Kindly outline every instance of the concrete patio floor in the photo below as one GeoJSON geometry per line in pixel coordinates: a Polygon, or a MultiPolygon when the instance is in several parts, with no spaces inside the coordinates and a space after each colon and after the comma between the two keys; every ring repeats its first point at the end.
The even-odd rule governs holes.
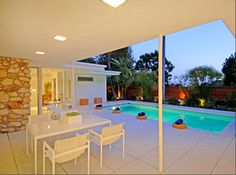
{"type": "MultiPolygon", "coordinates": [[[[183,132],[172,128],[170,124],[164,122],[164,174],[235,174],[235,118],[223,131],[221,134],[215,134],[199,130],[189,128],[183,132]]],[[[124,122],[126,131],[126,144],[125,159],[122,158],[122,152],[120,146],[121,142],[116,142],[110,151],[108,147],[104,147],[103,168],[99,168],[99,147],[93,143],[91,146],[91,174],[158,174],[158,122],[154,120],[139,121],[133,116],[125,114],[111,114],[111,111],[105,109],[98,111],[94,111],[93,113],[106,118],[111,119],[113,124],[124,122]]],[[[6,134],[0,134],[0,141],[1,145],[0,154],[0,174],[34,174],[33,154],[25,155],[25,131],[6,134]]],[[[77,159],[77,165],[72,161],[56,165],[56,174],[86,174],[87,162],[86,154],[77,159]]],[[[38,149],[39,162],[38,163],[38,172],[42,174],[42,143],[39,142],[38,149]]],[[[48,160],[46,168],[47,173],[51,173],[51,164],[48,160]]],[[[53,142],[54,139],[47,139],[48,142],[53,142]]]]}

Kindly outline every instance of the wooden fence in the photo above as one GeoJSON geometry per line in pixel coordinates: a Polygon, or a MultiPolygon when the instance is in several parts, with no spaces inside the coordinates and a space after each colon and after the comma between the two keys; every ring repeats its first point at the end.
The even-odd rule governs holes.
{"type": "MultiPolygon", "coordinates": [[[[187,98],[187,90],[180,87],[170,86],[169,86],[165,88],[165,97],[166,99],[173,98],[183,99],[187,98]]],[[[214,99],[227,99],[229,94],[235,94],[236,96],[236,87],[216,87],[214,88],[213,88],[211,97],[214,99]]],[[[129,97],[133,96],[138,97],[136,96],[141,96],[141,87],[129,87],[127,90],[127,96],[129,97]]],[[[155,86],[153,89],[153,96],[157,96],[157,92],[158,90],[155,86]]]]}

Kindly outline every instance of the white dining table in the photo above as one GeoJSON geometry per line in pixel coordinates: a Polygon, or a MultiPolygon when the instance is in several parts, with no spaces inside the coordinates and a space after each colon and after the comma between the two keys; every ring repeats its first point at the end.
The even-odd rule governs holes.
{"type": "Polygon", "coordinates": [[[71,124],[66,123],[61,120],[54,120],[50,119],[47,115],[43,116],[43,115],[36,117],[31,117],[30,122],[27,124],[26,129],[26,154],[29,154],[29,135],[33,140],[34,164],[35,174],[37,174],[37,143],[39,139],[47,138],[50,137],[60,135],[77,131],[81,130],[95,127],[103,125],[111,125],[111,120],[106,119],[93,114],[83,114],[82,117],[82,121],[79,123],[69,123],[71,124]]]}

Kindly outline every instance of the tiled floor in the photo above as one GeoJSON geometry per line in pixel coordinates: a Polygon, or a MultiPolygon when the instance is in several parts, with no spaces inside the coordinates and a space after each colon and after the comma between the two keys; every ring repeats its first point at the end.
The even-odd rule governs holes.
{"type": "MultiPolygon", "coordinates": [[[[214,134],[207,132],[190,128],[185,131],[180,131],[172,128],[170,124],[164,123],[164,174],[235,174],[235,119],[225,129],[221,134],[214,134]]],[[[94,111],[95,114],[112,120],[112,123],[125,123],[126,133],[126,146],[125,157],[123,160],[120,142],[115,143],[110,151],[107,147],[103,151],[104,156],[103,168],[99,168],[99,147],[93,144],[91,146],[91,174],[158,174],[158,130],[157,121],[152,120],[140,121],[136,120],[134,116],[123,114],[111,114],[112,111],[102,110],[100,111],[94,111]]],[[[25,155],[25,132],[20,132],[0,135],[0,174],[33,174],[33,154],[25,155]]],[[[73,161],[56,165],[56,174],[86,174],[87,163],[86,153],[82,157],[78,158],[76,166],[73,161]]],[[[38,171],[42,174],[42,144],[39,142],[39,154],[38,171]]],[[[46,168],[47,173],[51,173],[51,165],[48,160],[46,168]]]]}

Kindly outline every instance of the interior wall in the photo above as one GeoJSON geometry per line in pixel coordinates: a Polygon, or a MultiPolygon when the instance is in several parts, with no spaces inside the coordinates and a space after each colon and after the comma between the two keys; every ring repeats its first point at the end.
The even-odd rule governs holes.
{"type": "Polygon", "coordinates": [[[75,77],[75,104],[78,105],[79,105],[79,100],[82,98],[86,98],[89,100],[89,104],[93,104],[94,102],[94,97],[101,97],[104,103],[105,102],[107,101],[106,92],[106,75],[83,75],[83,77],[94,77],[93,82],[88,82],[78,81],[77,77],[79,76],[77,74],[75,77]]]}

